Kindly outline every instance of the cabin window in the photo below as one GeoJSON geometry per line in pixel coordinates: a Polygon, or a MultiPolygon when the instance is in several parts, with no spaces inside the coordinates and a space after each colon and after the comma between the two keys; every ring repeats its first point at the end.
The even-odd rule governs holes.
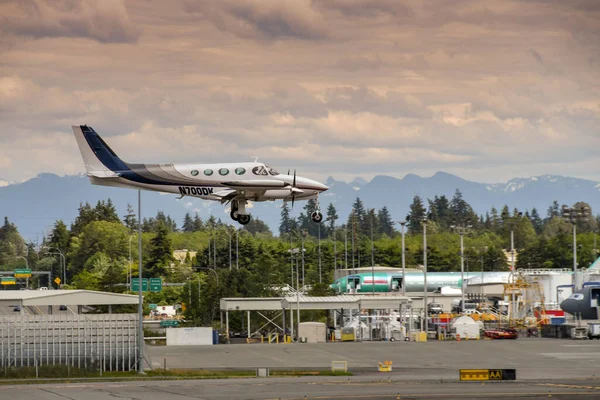
{"type": "Polygon", "coordinates": [[[274,176],[279,175],[279,171],[278,173],[276,170],[269,166],[265,166],[268,171],[270,175],[274,176]]]}
{"type": "Polygon", "coordinates": [[[240,167],[235,169],[235,174],[238,175],[242,175],[246,173],[246,170],[244,168],[240,167]]]}
{"type": "Polygon", "coordinates": [[[268,176],[268,173],[265,167],[263,166],[257,166],[253,168],[252,172],[256,175],[268,176]]]}
{"type": "Polygon", "coordinates": [[[191,173],[192,176],[197,176],[199,173],[199,171],[197,170],[192,170],[191,173]]]}
{"type": "Polygon", "coordinates": [[[222,168],[220,169],[219,170],[219,174],[223,176],[228,175],[229,171],[227,168],[222,168]]]}
{"type": "Polygon", "coordinates": [[[204,173],[207,176],[211,176],[213,174],[213,170],[211,169],[206,169],[205,168],[204,173]]]}

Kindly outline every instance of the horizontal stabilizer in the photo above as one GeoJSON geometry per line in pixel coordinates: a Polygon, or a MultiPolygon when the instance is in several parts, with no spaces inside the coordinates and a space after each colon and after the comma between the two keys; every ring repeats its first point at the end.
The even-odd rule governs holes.
{"type": "Polygon", "coordinates": [[[102,171],[88,171],[87,174],[88,177],[92,177],[104,179],[109,178],[117,178],[121,176],[121,174],[112,172],[113,171],[100,170],[102,171]]]}

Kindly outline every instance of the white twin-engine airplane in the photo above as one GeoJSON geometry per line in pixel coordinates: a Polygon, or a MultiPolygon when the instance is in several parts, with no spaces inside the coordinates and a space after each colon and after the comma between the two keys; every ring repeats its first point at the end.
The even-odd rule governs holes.
{"type": "Polygon", "coordinates": [[[310,215],[313,221],[319,223],[324,218],[319,208],[318,197],[319,193],[328,190],[327,186],[313,180],[296,176],[296,172],[292,175],[285,175],[262,163],[254,162],[219,164],[129,164],[120,159],[96,132],[93,128],[85,125],[72,126],[91,184],[120,187],[171,193],[194,197],[231,204],[230,218],[243,225],[248,224],[251,218],[246,207],[249,201],[271,201],[279,199],[288,201],[302,200],[317,199],[317,209],[310,215]]]}

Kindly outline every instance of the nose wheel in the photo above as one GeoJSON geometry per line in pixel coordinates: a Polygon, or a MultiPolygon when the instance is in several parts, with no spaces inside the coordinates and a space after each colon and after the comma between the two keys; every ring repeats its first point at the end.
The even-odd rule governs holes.
{"type": "Polygon", "coordinates": [[[311,218],[313,222],[318,223],[322,222],[323,218],[323,214],[320,211],[320,207],[318,197],[317,195],[316,204],[316,209],[315,211],[311,213],[311,218]]]}
{"type": "Polygon", "coordinates": [[[322,222],[323,218],[323,216],[321,212],[320,211],[316,211],[311,214],[311,218],[313,222],[318,223],[322,222]]]}

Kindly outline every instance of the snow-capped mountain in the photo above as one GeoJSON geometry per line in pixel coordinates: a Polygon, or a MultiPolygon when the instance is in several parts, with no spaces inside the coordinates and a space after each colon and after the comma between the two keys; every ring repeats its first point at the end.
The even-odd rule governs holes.
{"type": "MultiPolygon", "coordinates": [[[[356,198],[360,197],[366,208],[380,208],[386,205],[395,220],[403,219],[415,195],[431,200],[436,195],[445,195],[450,199],[458,188],[477,213],[483,214],[493,206],[499,209],[506,203],[511,209],[530,210],[535,207],[543,217],[548,207],[556,200],[561,204],[571,205],[578,201],[584,201],[590,204],[595,215],[600,211],[600,182],[575,178],[549,175],[526,178],[516,178],[504,183],[489,184],[469,181],[448,173],[439,172],[430,177],[425,177],[409,174],[400,179],[387,176],[377,176],[369,181],[359,178],[348,183],[329,177],[325,183],[331,188],[320,197],[321,208],[325,211],[330,202],[335,205],[340,217],[339,224],[344,223],[356,198]]],[[[0,179],[0,217],[6,216],[17,225],[21,233],[27,240],[38,241],[49,232],[55,220],[62,219],[69,226],[77,216],[80,203],[89,202],[93,204],[100,200],[111,198],[121,216],[126,213],[127,204],[137,205],[137,191],[91,185],[84,175],[58,177],[52,174],[42,174],[30,180],[18,183],[5,183],[0,179]]],[[[197,213],[204,219],[213,214],[224,221],[230,222],[227,211],[218,203],[189,198],[178,200],[174,196],[148,192],[143,192],[143,217],[153,217],[159,209],[174,218],[180,225],[186,212],[197,213]]],[[[274,233],[278,232],[281,202],[253,203],[251,210],[253,215],[263,220],[270,226],[274,233]]],[[[299,215],[305,202],[297,202],[291,215],[299,215]]]]}

